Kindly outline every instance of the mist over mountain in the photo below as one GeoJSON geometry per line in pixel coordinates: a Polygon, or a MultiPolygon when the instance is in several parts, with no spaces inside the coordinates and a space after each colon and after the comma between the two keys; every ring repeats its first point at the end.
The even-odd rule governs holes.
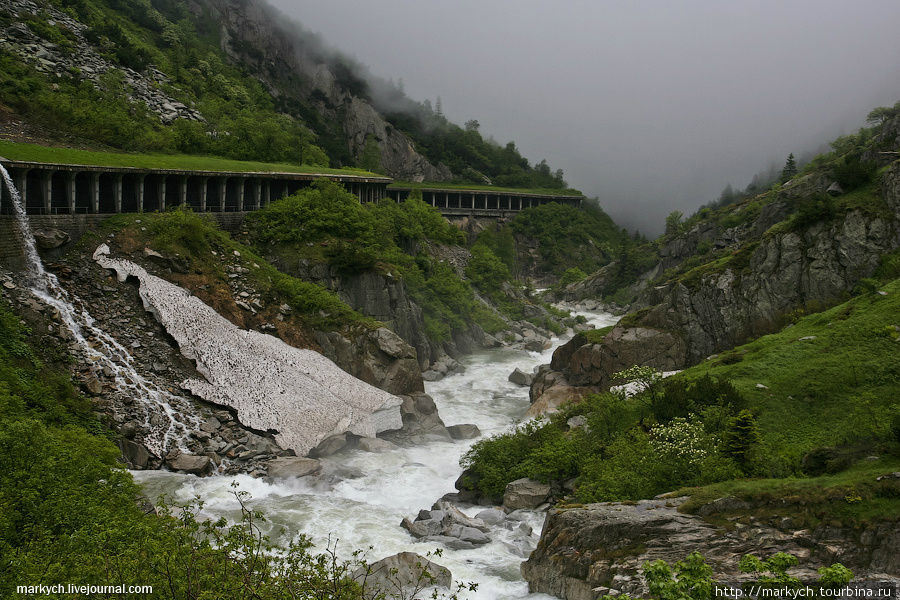
{"type": "Polygon", "coordinates": [[[478,119],[482,133],[503,143],[514,138],[524,155],[563,168],[569,184],[599,198],[610,214],[624,225],[651,233],[661,230],[664,216],[675,209],[688,213],[715,198],[727,184],[743,188],[756,173],[774,164],[780,168],[789,152],[801,157],[842,133],[852,132],[863,125],[867,111],[877,105],[892,105],[900,96],[900,39],[896,35],[900,4],[883,0],[858,2],[722,3],[696,1],[672,6],[614,3],[568,2],[563,4],[490,2],[425,3],[391,0],[370,4],[341,0],[325,3],[289,0],[271,0],[273,4],[384,79],[402,80],[406,94],[417,100],[441,98],[444,112],[456,122],[478,119]]]}

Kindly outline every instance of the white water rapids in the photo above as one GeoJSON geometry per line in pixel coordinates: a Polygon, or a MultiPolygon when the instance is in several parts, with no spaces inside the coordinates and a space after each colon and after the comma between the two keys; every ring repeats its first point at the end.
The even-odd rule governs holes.
{"type": "MultiPolygon", "coordinates": [[[[324,459],[323,476],[270,483],[247,476],[218,476],[205,478],[158,471],[133,472],[151,499],[163,494],[181,504],[199,496],[205,503],[203,516],[236,519],[240,512],[230,483],[234,481],[253,496],[248,505],[265,513],[273,540],[286,544],[299,533],[306,534],[322,550],[330,540],[339,539],[339,550],[347,559],[353,549],[374,547],[366,557],[370,562],[405,550],[423,554],[442,546],[434,543],[417,543],[399,524],[404,515],[414,519],[420,509],[427,509],[445,493],[455,491],[454,483],[461,471],[458,461],[474,441],[436,442],[382,453],[352,451],[324,459]]],[[[485,436],[502,432],[524,417],[529,404],[527,387],[516,386],[506,379],[516,366],[526,372],[550,359],[553,349],[540,353],[502,348],[482,351],[463,359],[466,371],[426,385],[426,391],[433,396],[445,424],[475,423],[485,436]]],[[[530,595],[518,569],[523,559],[502,543],[511,540],[514,533],[497,526],[489,532],[493,542],[472,550],[443,550],[443,555],[433,560],[451,570],[455,581],[477,581],[479,589],[464,596],[473,600],[549,599],[543,594],[530,595]]],[[[583,313],[597,328],[615,323],[618,317],[600,313],[583,313]]],[[[544,513],[531,513],[528,520],[534,531],[530,546],[537,544],[544,513]]],[[[464,510],[471,516],[485,507],[464,510]]]]}

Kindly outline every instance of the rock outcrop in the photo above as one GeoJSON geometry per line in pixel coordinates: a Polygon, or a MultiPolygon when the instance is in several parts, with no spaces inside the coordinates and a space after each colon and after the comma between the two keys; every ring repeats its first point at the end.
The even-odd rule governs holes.
{"type": "MultiPolygon", "coordinates": [[[[800,567],[791,573],[805,580],[816,580],[816,568],[839,562],[852,569],[857,579],[885,574],[896,579],[900,573],[900,560],[893,549],[900,543],[900,532],[894,523],[875,524],[864,529],[823,525],[811,530],[794,529],[790,518],[776,516],[763,522],[751,517],[720,514],[716,516],[732,521],[733,527],[726,529],[715,526],[698,517],[680,513],[677,508],[685,499],[643,500],[633,504],[603,503],[574,508],[555,508],[548,513],[537,548],[521,568],[531,592],[550,594],[568,600],[592,600],[606,594],[628,593],[635,597],[647,597],[649,591],[641,573],[642,563],[659,559],[672,563],[697,550],[707,559],[716,577],[730,581],[741,581],[738,562],[743,555],[750,553],[766,557],[778,552],[788,552],[800,558],[800,567]]],[[[735,507],[734,503],[720,502],[719,508],[735,507]]]]}
{"type": "Polygon", "coordinates": [[[178,344],[182,354],[192,360],[205,380],[191,379],[182,383],[183,388],[210,402],[234,408],[242,423],[257,430],[272,432],[281,447],[304,455],[329,436],[349,432],[359,436],[373,437],[380,431],[401,429],[400,399],[348,375],[332,362],[314,351],[293,348],[277,338],[253,331],[241,330],[185,290],[148,273],[141,267],[127,260],[113,260],[108,255],[109,249],[103,244],[93,256],[101,266],[116,271],[121,282],[132,276],[139,281],[141,297],[147,310],[151,311],[178,344]]]}
{"type": "Polygon", "coordinates": [[[437,564],[418,554],[410,552],[402,552],[377,561],[366,567],[362,567],[353,572],[352,577],[364,587],[364,598],[389,597],[399,592],[405,597],[431,587],[450,588],[452,581],[452,574],[447,568],[437,564]]]}
{"type": "MultiPolygon", "coordinates": [[[[789,227],[783,220],[790,214],[792,198],[827,189],[830,180],[808,176],[791,182],[774,202],[763,207],[756,218],[727,232],[719,232],[716,241],[732,248],[725,238],[733,238],[737,248],[729,258],[707,268],[698,268],[661,285],[645,287],[631,307],[633,311],[599,343],[589,343],[579,335],[555,352],[550,368],[541,370],[532,385],[531,396],[534,403],[555,386],[558,392],[566,386],[605,390],[611,385],[610,375],[635,364],[649,365],[662,370],[673,370],[696,364],[708,356],[781,328],[794,310],[817,310],[842,299],[864,278],[875,272],[883,255],[900,247],[900,163],[896,163],[881,177],[881,206],[849,210],[838,219],[817,221],[802,227],[789,227]]],[[[703,236],[689,233],[668,242],[661,252],[660,268],[678,263],[689,249],[674,249],[676,243],[693,244],[703,236]]]]}
{"type": "Polygon", "coordinates": [[[381,166],[386,174],[399,179],[415,181],[443,181],[452,178],[450,170],[442,164],[435,166],[417,152],[410,138],[387,122],[359,89],[353,89],[354,78],[362,84],[358,74],[339,77],[336,71],[349,70],[346,60],[321,47],[276,10],[260,0],[193,0],[200,10],[206,9],[220,25],[223,49],[232,60],[256,75],[276,98],[290,98],[290,103],[303,102],[319,112],[324,121],[339,123],[345,137],[349,154],[357,159],[363,154],[370,140],[374,140],[380,151],[381,166]]]}

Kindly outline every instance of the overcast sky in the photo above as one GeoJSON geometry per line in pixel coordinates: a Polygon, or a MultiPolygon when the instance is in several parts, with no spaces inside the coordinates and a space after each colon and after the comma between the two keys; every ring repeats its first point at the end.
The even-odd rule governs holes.
{"type": "Polygon", "coordinates": [[[504,144],[512,139],[533,164],[545,157],[554,169],[562,167],[570,184],[599,199],[619,223],[650,233],[660,231],[665,215],[676,209],[689,213],[717,196],[727,183],[743,188],[754,174],[774,162],[781,165],[789,152],[799,155],[840,134],[857,130],[871,108],[900,101],[900,0],[711,0],[705,1],[493,0],[269,0],[308,29],[320,33],[327,42],[360,61],[379,77],[403,80],[407,94],[417,100],[441,98],[446,116],[459,123],[478,118],[483,133],[504,144]]]}

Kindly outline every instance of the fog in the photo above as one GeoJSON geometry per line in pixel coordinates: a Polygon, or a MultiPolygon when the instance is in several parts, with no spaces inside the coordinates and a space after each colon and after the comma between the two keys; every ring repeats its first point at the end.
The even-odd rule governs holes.
{"type": "Polygon", "coordinates": [[[622,225],[649,233],[660,231],[665,215],[675,209],[688,213],[716,198],[727,183],[743,189],[756,172],[783,162],[789,153],[804,154],[838,135],[859,129],[871,108],[900,101],[900,3],[895,0],[691,1],[674,2],[493,0],[377,0],[269,0],[273,4],[380,77],[402,80],[407,94],[417,100],[441,98],[445,115],[458,123],[478,118],[482,133],[504,144],[512,139],[533,164],[545,157],[553,168],[562,168],[570,184],[599,199],[603,207],[622,225]]]}

